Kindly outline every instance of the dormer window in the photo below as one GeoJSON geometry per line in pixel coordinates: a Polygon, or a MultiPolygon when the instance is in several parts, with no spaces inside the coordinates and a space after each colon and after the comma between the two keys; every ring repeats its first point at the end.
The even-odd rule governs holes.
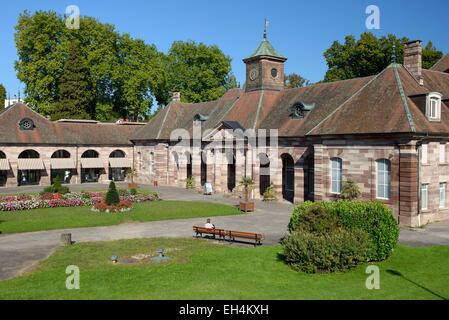
{"type": "Polygon", "coordinates": [[[428,94],[427,98],[426,107],[426,114],[427,118],[431,121],[440,121],[441,117],[441,103],[442,95],[439,93],[433,92],[435,93],[432,93],[428,94]]]}
{"type": "Polygon", "coordinates": [[[301,102],[297,102],[299,103],[295,103],[291,108],[291,115],[290,115],[292,119],[304,119],[308,112],[309,112],[314,109],[315,105],[316,104],[309,104],[301,102]]]}
{"type": "Polygon", "coordinates": [[[196,114],[194,117],[194,121],[198,121],[203,122],[208,120],[209,116],[205,115],[198,113],[200,114],[196,114]]]}

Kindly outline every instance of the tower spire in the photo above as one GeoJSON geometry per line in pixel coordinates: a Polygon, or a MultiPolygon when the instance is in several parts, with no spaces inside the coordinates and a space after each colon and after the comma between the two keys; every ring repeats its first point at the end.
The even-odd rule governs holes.
{"type": "Polygon", "coordinates": [[[265,17],[264,26],[264,30],[263,39],[266,40],[267,38],[267,34],[269,23],[269,22],[265,17]]]}
{"type": "Polygon", "coordinates": [[[393,44],[392,51],[392,55],[391,59],[393,64],[396,64],[397,62],[396,46],[394,42],[393,44]]]}

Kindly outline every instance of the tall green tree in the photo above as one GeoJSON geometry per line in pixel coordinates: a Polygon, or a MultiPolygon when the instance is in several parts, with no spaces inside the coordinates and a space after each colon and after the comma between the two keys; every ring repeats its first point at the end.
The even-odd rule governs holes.
{"type": "Polygon", "coordinates": [[[0,85],[0,111],[4,109],[4,104],[7,97],[6,96],[6,91],[5,87],[1,84],[0,85]]]}
{"type": "Polygon", "coordinates": [[[62,18],[52,11],[47,12],[39,11],[32,15],[26,11],[20,15],[16,27],[15,40],[18,53],[18,60],[15,65],[18,77],[25,85],[25,90],[26,100],[36,111],[46,115],[51,115],[53,108],[53,104],[58,100],[57,96],[58,88],[58,80],[62,73],[62,69],[64,61],[64,52],[61,45],[64,28],[62,18]]]}
{"type": "Polygon", "coordinates": [[[68,55],[63,68],[63,72],[58,82],[58,96],[59,100],[55,105],[55,109],[51,116],[54,121],[62,118],[85,119],[95,117],[95,97],[92,89],[92,85],[89,78],[89,74],[86,62],[83,59],[80,53],[79,42],[73,41],[69,47],[68,55]]]}
{"type": "Polygon", "coordinates": [[[164,55],[158,51],[154,45],[147,45],[141,40],[134,40],[128,35],[124,35],[119,37],[118,48],[118,54],[120,67],[115,69],[113,76],[113,81],[118,93],[115,98],[116,110],[124,117],[134,120],[144,120],[148,118],[150,114],[151,108],[154,102],[158,104],[166,102],[168,97],[167,81],[167,76],[164,61],[164,55]]]}
{"type": "Polygon", "coordinates": [[[83,78],[90,83],[89,89],[94,97],[93,109],[86,115],[104,121],[124,116],[129,116],[135,118],[145,118],[154,99],[161,104],[167,101],[168,92],[166,77],[166,69],[163,65],[163,54],[157,51],[156,47],[117,32],[113,25],[100,23],[96,19],[89,17],[81,17],[79,30],[72,30],[65,27],[64,18],[54,12],[39,11],[34,13],[25,12],[20,15],[16,28],[15,39],[19,58],[16,64],[16,69],[19,79],[25,83],[26,100],[37,112],[54,117],[60,105],[60,90],[59,86],[70,45],[75,41],[79,43],[79,53],[85,66],[83,78]]]}
{"type": "MultiPolygon", "coordinates": [[[[324,56],[327,62],[328,68],[324,81],[334,81],[374,75],[379,73],[391,63],[393,51],[393,45],[396,45],[396,56],[399,63],[403,62],[404,43],[410,40],[407,38],[399,38],[391,34],[378,39],[374,34],[368,32],[362,34],[358,40],[352,35],[347,36],[343,44],[337,41],[334,42],[330,48],[325,51],[324,56]]],[[[441,58],[443,54],[435,48],[430,41],[423,49],[423,66],[428,69],[432,66],[441,58]]]]}
{"type": "Polygon", "coordinates": [[[286,75],[284,81],[286,89],[287,88],[298,88],[302,87],[307,86],[310,84],[309,80],[308,80],[304,78],[298,74],[294,73],[293,73],[286,75]]]}
{"type": "Polygon", "coordinates": [[[230,57],[226,55],[215,45],[210,46],[192,41],[187,42],[177,41],[172,44],[168,53],[167,60],[167,66],[169,82],[168,89],[172,92],[181,92],[181,100],[185,102],[200,102],[214,100],[222,96],[229,87],[229,85],[233,80],[231,72],[231,61],[230,57]]]}

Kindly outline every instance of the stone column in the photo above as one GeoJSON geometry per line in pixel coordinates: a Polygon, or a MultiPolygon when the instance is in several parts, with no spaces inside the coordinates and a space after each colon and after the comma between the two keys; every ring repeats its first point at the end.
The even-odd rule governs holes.
{"type": "Polygon", "coordinates": [[[41,170],[41,177],[39,185],[43,186],[47,186],[51,185],[51,169],[50,160],[48,159],[42,159],[45,169],[43,170],[41,170]]]}
{"type": "Polygon", "coordinates": [[[325,200],[325,172],[326,174],[324,159],[324,146],[320,144],[315,144],[314,147],[314,200],[316,201],[325,200]]]}
{"type": "Polygon", "coordinates": [[[216,176],[215,167],[215,154],[216,150],[214,149],[212,150],[207,150],[207,164],[206,162],[207,168],[207,177],[206,181],[209,182],[214,186],[215,182],[215,174],[216,176]]]}
{"type": "Polygon", "coordinates": [[[192,175],[195,181],[195,187],[198,191],[202,189],[201,182],[201,151],[196,148],[194,148],[192,154],[192,175]]]}
{"type": "Polygon", "coordinates": [[[270,158],[270,183],[273,184],[277,199],[282,201],[283,197],[282,190],[283,179],[282,175],[283,167],[283,162],[281,156],[277,150],[275,150],[269,153],[277,156],[277,158],[275,159],[270,158]]]}
{"type": "Polygon", "coordinates": [[[415,143],[412,144],[400,145],[399,166],[399,222],[401,225],[414,226],[418,226],[418,213],[419,209],[418,196],[418,166],[420,165],[418,162],[418,155],[415,143]]]}
{"type": "Polygon", "coordinates": [[[10,165],[11,169],[7,172],[7,176],[6,187],[17,187],[18,185],[18,173],[17,162],[10,162],[10,165]]]}

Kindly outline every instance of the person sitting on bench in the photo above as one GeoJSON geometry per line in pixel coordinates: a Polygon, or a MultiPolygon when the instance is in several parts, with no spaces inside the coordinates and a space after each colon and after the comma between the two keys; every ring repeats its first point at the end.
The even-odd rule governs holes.
{"type": "Polygon", "coordinates": [[[214,226],[211,222],[211,219],[207,219],[206,224],[203,226],[207,229],[215,229],[215,224],[214,226]]]}

